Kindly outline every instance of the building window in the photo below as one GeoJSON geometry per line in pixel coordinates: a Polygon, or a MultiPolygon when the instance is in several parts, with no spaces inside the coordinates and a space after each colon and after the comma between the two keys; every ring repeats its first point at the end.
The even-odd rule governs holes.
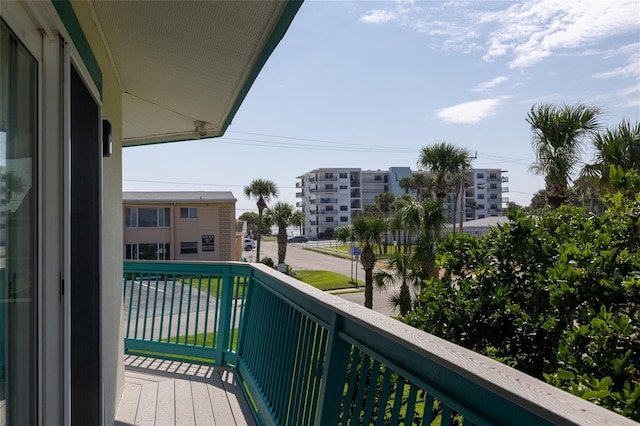
{"type": "Polygon", "coordinates": [[[197,254],[198,252],[197,246],[197,242],[180,242],[181,246],[180,251],[181,254],[197,254]]]}
{"type": "Polygon", "coordinates": [[[477,204],[477,207],[475,207],[479,210],[481,210],[485,209],[485,205],[483,204],[477,204]]]}
{"type": "Polygon", "coordinates": [[[325,187],[325,189],[333,189],[333,184],[326,184],[325,187]]]}
{"type": "Polygon", "coordinates": [[[490,199],[495,200],[498,198],[497,195],[498,194],[490,194],[490,199]]]}
{"type": "Polygon", "coordinates": [[[495,210],[497,210],[497,204],[490,204],[490,209],[495,210]]]}
{"type": "Polygon", "coordinates": [[[348,186],[346,185],[341,185],[340,188],[342,190],[347,190],[348,188],[348,186]]]}
{"type": "Polygon", "coordinates": [[[495,173],[490,173],[489,175],[489,179],[497,179],[497,174],[495,173]]]}
{"type": "Polygon", "coordinates": [[[485,195],[483,194],[478,194],[477,197],[479,199],[484,199],[485,197],[485,195]]]}
{"type": "Polygon", "coordinates": [[[190,207],[186,208],[180,208],[180,218],[183,219],[196,219],[197,217],[197,208],[193,207],[190,207]]]}
{"type": "Polygon", "coordinates": [[[476,178],[479,179],[484,179],[484,173],[477,173],[476,178]]]}
{"type": "Polygon", "coordinates": [[[333,222],[334,220],[333,216],[329,216],[326,218],[326,222],[333,222]]]}
{"type": "Polygon", "coordinates": [[[341,216],[340,218],[340,222],[348,222],[349,218],[345,216],[341,216]]]}
{"type": "Polygon", "coordinates": [[[170,208],[157,208],[125,208],[125,227],[130,228],[157,228],[170,227],[170,208]]]}
{"type": "Polygon", "coordinates": [[[325,178],[330,179],[334,178],[333,177],[333,173],[330,172],[326,172],[325,174],[325,178]]]}
{"type": "Polygon", "coordinates": [[[382,176],[380,175],[375,175],[374,177],[374,181],[382,181],[382,176]]]}
{"type": "Polygon", "coordinates": [[[340,211],[346,211],[348,210],[348,206],[344,205],[341,205],[340,207],[340,211]]]}
{"type": "Polygon", "coordinates": [[[493,183],[491,184],[490,184],[489,188],[492,189],[497,189],[497,184],[493,183]]]}
{"type": "Polygon", "coordinates": [[[341,172],[339,175],[340,178],[342,179],[346,179],[347,177],[347,173],[345,172],[341,172]]]}
{"type": "Polygon", "coordinates": [[[166,243],[150,244],[125,244],[125,259],[138,260],[170,260],[170,244],[166,243]]]}
{"type": "Polygon", "coordinates": [[[485,215],[483,214],[481,214],[477,216],[479,217],[477,218],[481,219],[485,218],[485,215]]]}
{"type": "Polygon", "coordinates": [[[334,207],[332,206],[326,206],[326,211],[333,211],[334,209],[334,207]]]}

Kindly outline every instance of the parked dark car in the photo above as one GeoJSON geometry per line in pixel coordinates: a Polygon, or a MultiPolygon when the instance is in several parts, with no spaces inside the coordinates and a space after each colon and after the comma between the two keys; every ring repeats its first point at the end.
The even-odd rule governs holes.
{"type": "Polygon", "coordinates": [[[305,243],[309,241],[309,240],[307,237],[298,235],[300,236],[295,236],[288,239],[288,242],[293,243],[305,243]]]}

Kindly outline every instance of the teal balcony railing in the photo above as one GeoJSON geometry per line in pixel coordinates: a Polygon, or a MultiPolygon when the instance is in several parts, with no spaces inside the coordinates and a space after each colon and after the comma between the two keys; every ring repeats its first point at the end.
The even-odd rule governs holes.
{"type": "Polygon", "coordinates": [[[369,425],[463,425],[518,424],[631,425],[635,423],[492,360],[410,327],[390,318],[320,291],[260,264],[234,263],[124,262],[125,351],[164,358],[229,366],[233,368],[259,423],[291,425],[369,425]]]}

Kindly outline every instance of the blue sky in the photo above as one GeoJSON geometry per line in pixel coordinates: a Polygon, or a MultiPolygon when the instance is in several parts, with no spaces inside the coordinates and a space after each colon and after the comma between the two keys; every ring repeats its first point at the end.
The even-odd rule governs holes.
{"type": "MultiPolygon", "coordinates": [[[[640,1],[632,0],[451,1],[330,1],[305,0],[287,33],[257,78],[224,137],[220,138],[123,149],[123,190],[128,191],[179,191],[183,190],[232,191],[237,199],[237,215],[255,208],[255,202],[244,197],[243,187],[256,178],[267,178],[278,184],[281,200],[295,205],[296,177],[317,167],[355,167],[385,170],[392,166],[408,166],[415,169],[420,147],[445,141],[478,153],[474,168],[500,168],[508,171],[509,200],[528,206],[533,194],[544,187],[543,178],[528,171],[534,157],[526,114],[537,103],[573,104],[581,102],[604,109],[603,124],[613,127],[623,119],[640,121],[640,1]]],[[[587,149],[583,160],[591,158],[587,149]]]]}

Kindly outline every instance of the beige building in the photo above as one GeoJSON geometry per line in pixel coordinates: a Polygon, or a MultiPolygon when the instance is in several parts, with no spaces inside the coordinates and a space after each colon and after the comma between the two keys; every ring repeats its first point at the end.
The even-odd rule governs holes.
{"type": "Polygon", "coordinates": [[[124,255],[124,259],[159,260],[228,261],[239,259],[236,244],[235,198],[231,192],[123,192],[124,255]]]}

